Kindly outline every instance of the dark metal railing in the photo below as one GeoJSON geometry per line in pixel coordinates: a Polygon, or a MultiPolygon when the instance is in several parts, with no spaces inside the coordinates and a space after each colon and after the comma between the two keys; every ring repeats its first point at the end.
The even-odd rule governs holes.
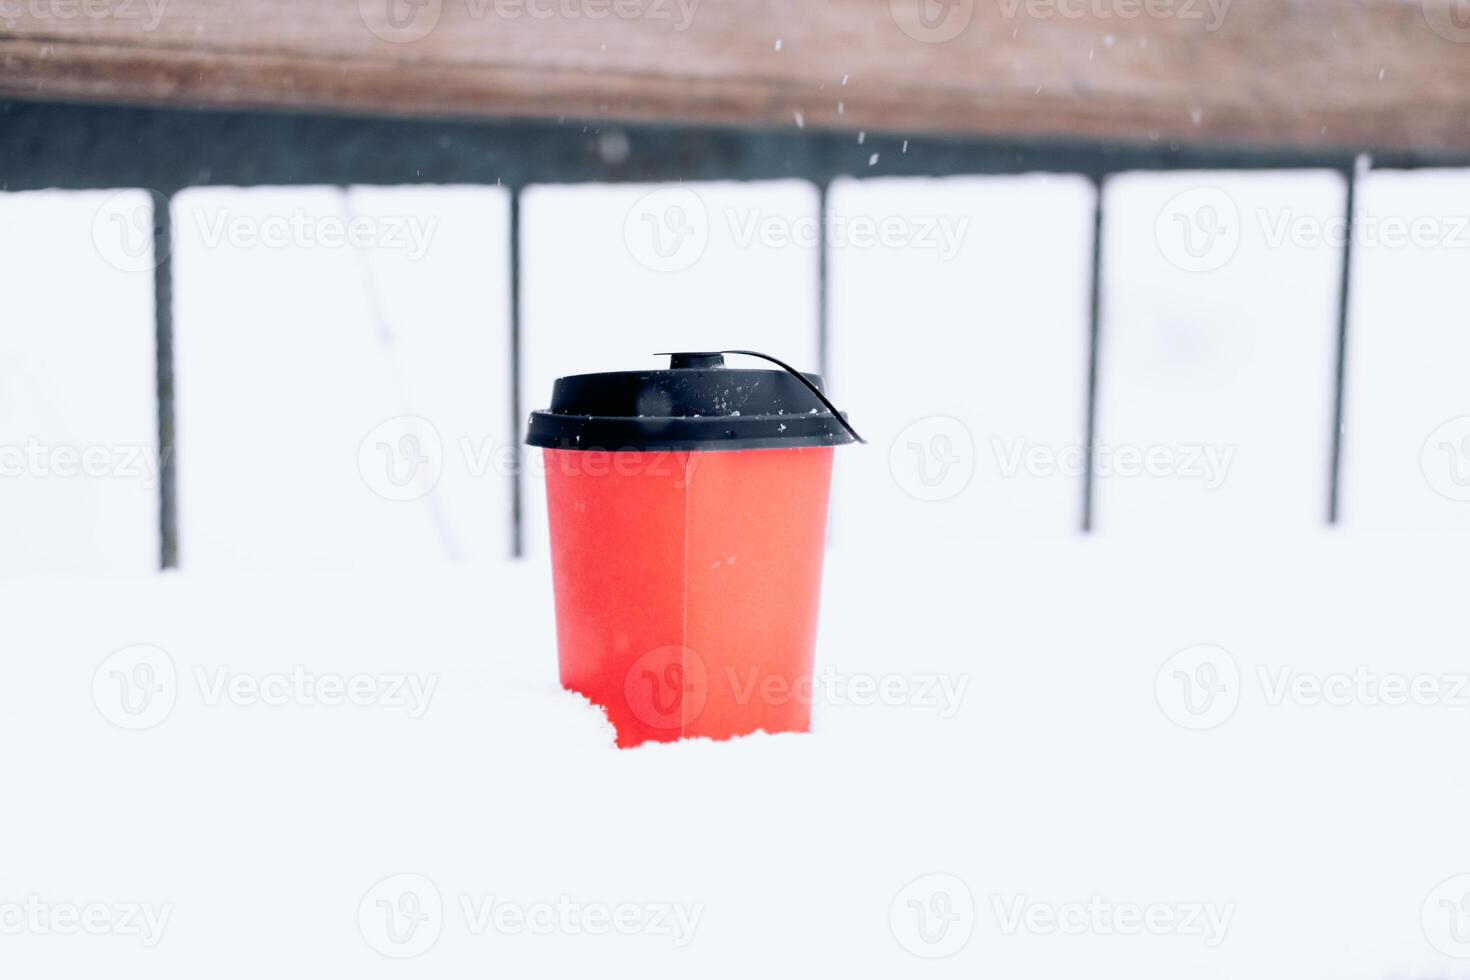
{"type": "MultiPolygon", "coordinates": [[[[1331,169],[1345,176],[1348,220],[1352,218],[1358,151],[1296,151],[1270,148],[1119,145],[1082,141],[1019,142],[991,139],[869,135],[861,146],[849,134],[811,130],[753,131],[709,128],[536,122],[480,122],[0,102],[0,190],[144,188],[154,195],[155,299],[159,452],[161,456],[160,531],[162,567],[177,565],[178,545],[174,418],[170,201],[178,191],[197,186],[413,184],[471,183],[505,186],[511,193],[511,445],[521,442],[520,191],[530,183],[551,183],[802,178],[816,183],[825,216],[830,182],[836,177],[981,175],[1048,172],[1086,175],[1098,189],[1092,248],[1086,436],[1090,457],[1096,432],[1103,183],[1109,174],[1135,170],[1216,169],[1331,169]]],[[[1348,231],[1342,262],[1327,521],[1337,521],[1352,228],[1348,231]]],[[[1401,168],[1470,164],[1445,155],[1395,152],[1376,156],[1374,166],[1401,168]]],[[[822,371],[827,372],[827,244],[824,236],[819,261],[818,338],[822,371]]],[[[512,476],[513,554],[522,553],[522,493],[518,474],[512,476]]],[[[1094,481],[1090,458],[1081,501],[1081,528],[1092,528],[1094,481]]]]}

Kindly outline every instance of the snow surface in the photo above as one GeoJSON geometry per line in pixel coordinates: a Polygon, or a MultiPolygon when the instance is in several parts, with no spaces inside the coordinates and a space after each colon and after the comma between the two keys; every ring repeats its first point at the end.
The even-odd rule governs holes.
{"type": "Polygon", "coordinates": [[[6,976],[381,976],[876,976],[1375,978],[1454,975],[1423,929],[1439,922],[1435,886],[1470,867],[1464,846],[1466,706],[1269,703],[1282,669],[1317,678],[1358,668],[1409,675],[1463,676],[1464,564],[1445,542],[1318,536],[1287,543],[1193,539],[991,544],[952,564],[925,553],[834,551],[829,561],[818,668],[917,691],[927,677],[963,692],[953,713],[920,697],[866,705],[827,695],[811,734],[615,749],[601,713],[556,686],[547,570],[540,565],[470,566],[437,574],[176,574],[144,579],[18,579],[0,585],[5,632],[0,740],[7,748],[0,909],[34,896],[47,903],[146,902],[170,913],[156,946],[135,935],[4,936],[0,967],[6,976]],[[1229,918],[1225,935],[1061,934],[1003,928],[1017,902],[1060,908],[1094,900],[1147,908],[1204,904],[1229,918]],[[315,676],[415,674],[433,685],[425,711],[402,705],[264,704],[212,692],[223,678],[259,678],[298,667],[315,676]],[[590,935],[571,924],[528,935],[504,917],[476,932],[486,897],[510,907],[682,908],[693,931],[590,935]],[[1177,650],[1220,644],[1239,668],[1234,711],[1209,730],[1188,730],[1168,693],[1177,650]],[[144,642],[167,652],[175,685],[161,662],[151,728],[124,730],[114,652],[144,642]],[[949,930],[935,946],[917,937],[916,913],[950,910],[949,930]],[[383,923],[418,909],[418,931],[388,934],[383,923]]]}
{"type": "MultiPolygon", "coordinates": [[[[1099,477],[1095,537],[1078,539],[1079,478],[1053,466],[1080,439],[1092,189],[1069,176],[837,182],[833,214],[884,221],[917,236],[928,218],[970,219],[952,262],[917,247],[834,242],[829,284],[832,394],[874,443],[838,457],[814,733],[615,750],[601,713],[557,687],[548,570],[509,556],[508,200],[495,188],[198,190],[175,199],[181,573],[155,576],[157,487],[118,472],[94,481],[29,472],[0,481],[0,841],[0,976],[421,975],[856,976],[1426,978],[1464,975],[1470,941],[1470,856],[1464,844],[1463,537],[1374,538],[1365,531],[1462,529],[1470,503],[1470,428],[1459,296],[1466,172],[1370,173],[1359,186],[1360,217],[1430,219],[1437,244],[1360,248],[1351,307],[1341,530],[1324,531],[1338,250],[1294,237],[1342,219],[1343,189],[1335,174],[1128,174],[1106,184],[1098,432],[1105,447],[1232,450],[1226,481],[1207,491],[1189,475],[1099,477]],[[209,244],[220,214],[254,228],[301,213],[312,230],[346,215],[435,218],[428,249],[209,244]],[[1087,921],[1077,936],[1046,929],[1048,918],[1103,906],[1178,917],[1197,905],[1216,914],[1157,937],[1087,921]],[[1386,704],[1352,686],[1358,676],[1430,686],[1432,704],[1386,704]],[[431,493],[395,477],[427,440],[426,418],[440,441],[431,493]],[[1043,452],[1002,479],[996,435],[1043,452]],[[596,916],[630,915],[641,930],[592,936],[596,916]],[[156,945],[120,909],[127,902],[153,910],[156,945]],[[72,910],[104,935],[57,935],[72,910]]],[[[817,360],[816,188],[790,183],[530,189],[523,200],[523,410],[544,403],[556,373],[630,366],[626,352],[751,345],[805,365],[817,360]]],[[[156,450],[148,202],[141,192],[0,194],[0,252],[11,275],[0,333],[0,445],[156,450]]],[[[534,470],[526,482],[526,544],[534,556],[545,534],[534,470]]]]}

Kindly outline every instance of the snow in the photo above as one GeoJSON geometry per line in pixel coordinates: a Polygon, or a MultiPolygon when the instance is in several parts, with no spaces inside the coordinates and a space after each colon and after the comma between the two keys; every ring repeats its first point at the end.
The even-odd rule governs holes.
{"type": "Polygon", "coordinates": [[[1067,975],[1375,978],[1425,975],[1449,965],[1421,932],[1421,908],[1438,883],[1464,870],[1459,851],[1470,788],[1458,778],[1466,706],[1269,703],[1282,670],[1319,678],[1359,668],[1406,675],[1463,675],[1463,650],[1442,629],[1465,592],[1463,565],[1445,543],[1323,534],[1271,547],[1244,540],[1087,540],[991,545],[946,562],[929,551],[836,549],[830,554],[818,665],[827,675],[813,733],[615,749],[601,714],[555,685],[548,571],[541,564],[469,565],[439,573],[178,574],[144,579],[15,579],[0,586],[7,624],[0,732],[8,753],[6,840],[0,902],[145,903],[168,916],[153,948],[140,936],[8,936],[0,954],[7,975],[260,975],[288,962],[297,974],[424,975],[750,976],[779,961],[789,974],[1052,977],[1067,975]],[[1069,909],[1096,900],[1124,907],[1214,910],[1227,924],[1223,935],[1050,934],[1010,922],[1015,909],[1069,909]],[[401,704],[258,703],[243,682],[295,673],[315,677],[418,677],[433,695],[419,718],[401,704]],[[1177,650],[1220,644],[1240,669],[1234,713],[1208,731],[1183,728],[1167,691],[1177,650]],[[126,731],[110,673],[93,695],[94,676],[113,652],[143,642],[166,652],[176,680],[172,711],[144,730],[126,731]],[[546,935],[516,930],[514,913],[556,907],[626,909],[638,933],[590,935],[578,923],[551,919],[546,935]],[[941,945],[922,941],[909,899],[924,906],[945,886],[962,911],[941,945]],[[402,945],[382,928],[406,890],[443,902],[402,945]],[[659,909],[683,914],[687,932],[651,921],[659,909]],[[973,933],[950,957],[921,965],[914,955],[945,949],[973,933]],[[384,956],[410,950],[438,938],[407,963],[384,956]]]}
{"type": "Polygon", "coordinates": [[[868,451],[839,454],[834,495],[833,540],[872,535],[944,549],[978,537],[1071,534],[1080,524],[1081,476],[1058,470],[1045,473],[1010,463],[1036,445],[1062,453],[1085,443],[1088,289],[1094,197],[1091,185],[1078,177],[1017,176],[835,181],[829,196],[834,226],[857,231],[863,223],[893,223],[898,235],[872,241],[847,233],[830,253],[831,343],[830,394],[872,446],[868,451]]]}
{"type": "MultiPolygon", "coordinates": [[[[1059,457],[1083,439],[1092,189],[1080,176],[837,181],[829,199],[845,230],[831,250],[831,393],[873,444],[839,450],[812,733],[617,749],[602,712],[558,688],[539,482],[527,477],[527,564],[506,561],[509,483],[498,470],[462,471],[457,436],[509,431],[505,197],[493,189],[198,191],[179,196],[176,272],[184,571],[155,576],[157,494],[134,483],[0,479],[0,743],[8,748],[0,818],[0,976],[311,975],[877,976],[1370,978],[1452,976],[1457,908],[1466,908],[1463,644],[1465,465],[1465,343],[1457,319],[1465,172],[1371,173],[1359,187],[1360,217],[1432,219],[1433,243],[1363,247],[1356,257],[1343,473],[1345,529],[1323,530],[1338,249],[1266,235],[1332,225],[1343,201],[1332,174],[1131,174],[1107,185],[1099,430],[1106,447],[1220,445],[1238,454],[1221,487],[1103,474],[1096,536],[1079,539],[1080,476],[1032,461],[999,478],[1018,437],[1059,457]],[[197,214],[342,216],[345,203],[364,216],[436,216],[436,238],[417,260],[385,248],[206,246],[197,214]],[[1230,254],[1176,249],[1166,236],[1181,190],[1220,188],[1244,219],[1230,254]],[[379,477],[363,462],[428,438],[411,418],[427,418],[444,441],[434,494],[379,477]],[[954,252],[852,239],[855,216],[925,235],[920,219],[966,221],[954,252]],[[1161,937],[1118,933],[1147,911],[1181,930],[1161,937]],[[105,935],[40,935],[87,911],[105,935]],[[1385,704],[1394,684],[1429,701],[1385,704]]],[[[746,231],[817,228],[815,187],[791,182],[531,189],[523,200],[523,408],[543,404],[556,374],[628,366],[654,350],[752,345],[804,366],[817,362],[815,248],[746,231]],[[709,222],[665,249],[638,235],[679,208],[709,222]]],[[[50,444],[153,445],[151,255],[126,233],[141,193],[0,195],[10,307],[0,323],[0,447],[35,436],[50,444]]]]}
{"type": "Polygon", "coordinates": [[[1096,493],[1096,526],[1103,532],[1162,533],[1206,526],[1244,531],[1290,531],[1326,520],[1342,251],[1323,234],[1342,216],[1347,194],[1340,174],[1325,171],[1303,172],[1127,174],[1109,180],[1105,188],[1104,255],[1097,436],[1107,452],[1155,453],[1158,464],[1150,474],[1119,466],[1099,477],[1096,493]],[[1219,461],[1213,477],[1193,462],[1213,452],[1219,461]]]}
{"type": "Polygon", "coordinates": [[[1464,329],[1463,302],[1457,292],[1470,246],[1470,171],[1425,170],[1412,172],[1376,171],[1363,177],[1358,189],[1347,389],[1349,395],[1345,415],[1343,520],[1350,526],[1375,530],[1465,528],[1470,517],[1462,500],[1470,494],[1464,439],[1470,432],[1465,365],[1470,364],[1470,335],[1464,329]]]}
{"type": "Polygon", "coordinates": [[[0,268],[6,270],[0,330],[0,516],[0,576],[38,569],[140,572],[157,567],[159,550],[157,527],[159,461],[154,377],[153,270],[151,201],[143,190],[0,194],[0,268]]]}
{"type": "Polygon", "coordinates": [[[509,374],[508,192],[498,188],[311,188],[209,188],[184,191],[175,201],[175,375],[179,487],[180,562],[186,568],[352,567],[508,554],[512,468],[510,400],[504,389],[481,379],[509,374]],[[362,233],[358,245],[329,236],[348,222],[362,233]]]}

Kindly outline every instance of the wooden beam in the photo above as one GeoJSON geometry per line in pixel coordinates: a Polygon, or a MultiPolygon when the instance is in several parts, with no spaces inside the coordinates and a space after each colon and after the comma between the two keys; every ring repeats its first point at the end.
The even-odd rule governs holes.
{"type": "Polygon", "coordinates": [[[1470,22],[1454,19],[1456,0],[713,0],[31,0],[0,0],[0,95],[41,99],[242,107],[315,108],[386,114],[525,117],[818,127],[906,134],[964,134],[1433,151],[1470,149],[1470,22]]]}

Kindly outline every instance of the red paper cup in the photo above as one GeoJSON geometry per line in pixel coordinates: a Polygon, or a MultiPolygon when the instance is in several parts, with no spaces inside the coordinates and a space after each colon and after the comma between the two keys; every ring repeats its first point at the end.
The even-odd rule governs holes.
{"type": "Polygon", "coordinates": [[[721,739],[757,731],[806,731],[810,726],[813,662],[834,445],[854,441],[845,422],[820,395],[820,378],[778,371],[726,369],[720,355],[675,355],[670,370],[574,376],[557,380],[550,411],[533,413],[527,442],[544,450],[561,683],[606,709],[621,747],[700,736],[721,739]]]}

